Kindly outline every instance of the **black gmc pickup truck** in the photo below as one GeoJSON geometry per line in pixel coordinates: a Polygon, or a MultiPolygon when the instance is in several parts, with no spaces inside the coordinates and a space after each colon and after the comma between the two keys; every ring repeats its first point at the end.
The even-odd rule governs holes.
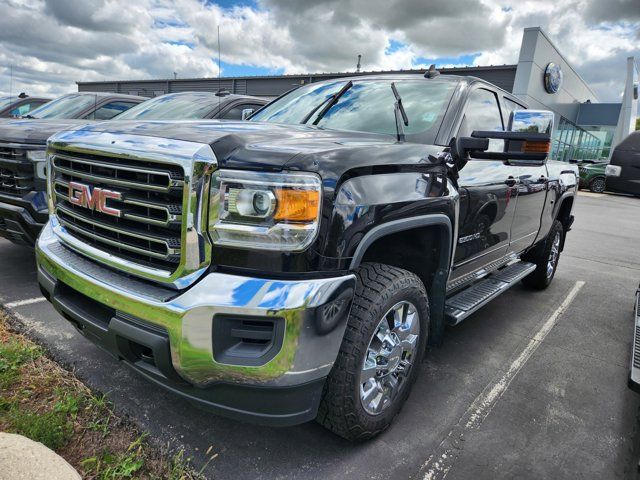
{"type": "Polygon", "coordinates": [[[428,345],[442,343],[446,324],[456,324],[521,280],[533,290],[546,288],[553,279],[570,224],[578,174],[576,166],[547,160],[553,119],[551,112],[529,111],[515,96],[473,77],[440,76],[432,69],[426,75],[358,77],[321,82],[298,88],[257,111],[249,122],[207,122],[98,124],[56,134],[48,143],[50,218],[37,243],[38,275],[42,292],[79,331],[141,374],[177,394],[227,416],[273,425],[291,425],[314,419],[346,439],[365,440],[384,430],[404,405],[428,345]]]}

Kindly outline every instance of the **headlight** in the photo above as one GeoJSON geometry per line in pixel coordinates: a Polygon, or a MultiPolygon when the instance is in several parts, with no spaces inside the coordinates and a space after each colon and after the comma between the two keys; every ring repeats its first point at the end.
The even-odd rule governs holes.
{"type": "Polygon", "coordinates": [[[34,163],[34,172],[36,178],[42,180],[46,180],[46,153],[44,149],[42,150],[28,150],[26,153],[27,158],[34,163]]]}
{"type": "Polygon", "coordinates": [[[270,250],[293,251],[303,250],[313,242],[319,228],[321,201],[321,181],[317,175],[309,173],[268,173],[220,170],[213,174],[210,198],[209,228],[213,243],[217,245],[270,250]]]}
{"type": "Polygon", "coordinates": [[[620,176],[621,172],[621,166],[613,165],[607,165],[605,168],[605,175],[608,176],[616,177],[620,176]]]}

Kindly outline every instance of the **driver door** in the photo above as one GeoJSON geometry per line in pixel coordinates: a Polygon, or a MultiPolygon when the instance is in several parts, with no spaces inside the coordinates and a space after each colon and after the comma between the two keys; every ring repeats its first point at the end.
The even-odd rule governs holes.
{"type": "MultiPolygon", "coordinates": [[[[509,247],[511,227],[514,218],[518,188],[518,180],[512,167],[499,160],[475,160],[471,159],[459,170],[460,209],[457,242],[451,281],[459,279],[505,257],[509,247]]],[[[497,96],[495,92],[485,88],[475,88],[469,94],[458,136],[470,136],[474,130],[505,130],[497,96]]],[[[490,144],[489,151],[503,151],[503,145],[490,144]]]]}

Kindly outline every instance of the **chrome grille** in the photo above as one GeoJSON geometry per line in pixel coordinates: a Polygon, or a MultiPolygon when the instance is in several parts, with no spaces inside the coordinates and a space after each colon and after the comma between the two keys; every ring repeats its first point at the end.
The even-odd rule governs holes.
{"type": "Polygon", "coordinates": [[[12,196],[21,197],[27,193],[34,190],[34,176],[33,165],[26,158],[26,150],[15,144],[0,143],[0,194],[4,194],[12,196]]]}
{"type": "Polygon", "coordinates": [[[139,264],[172,272],[176,270],[181,261],[183,200],[185,187],[185,174],[181,165],[73,152],[54,152],[51,158],[53,198],[56,216],[68,233],[84,243],[120,258],[139,264]],[[81,183],[93,189],[98,188],[112,190],[121,194],[121,199],[108,199],[109,207],[120,210],[120,216],[114,216],[73,204],[69,197],[69,182],[81,183]]]}

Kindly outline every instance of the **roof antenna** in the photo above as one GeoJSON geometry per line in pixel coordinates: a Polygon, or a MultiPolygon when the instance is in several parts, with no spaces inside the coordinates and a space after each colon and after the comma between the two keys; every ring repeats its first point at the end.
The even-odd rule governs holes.
{"type": "Polygon", "coordinates": [[[440,73],[436,68],[435,64],[431,64],[428,69],[426,73],[425,71],[424,77],[429,79],[437,77],[440,73]]]}
{"type": "Polygon", "coordinates": [[[361,59],[362,55],[360,54],[359,53],[357,57],[358,59],[356,69],[356,73],[360,73],[361,71],[361,59]]]}

